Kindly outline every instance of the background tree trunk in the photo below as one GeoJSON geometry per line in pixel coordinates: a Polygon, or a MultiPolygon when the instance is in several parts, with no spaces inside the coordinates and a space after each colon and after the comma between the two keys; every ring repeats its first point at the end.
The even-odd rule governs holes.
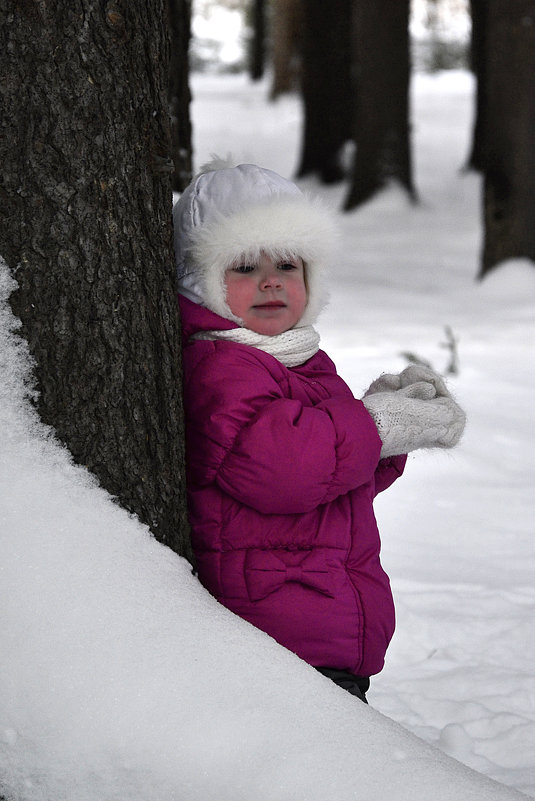
{"type": "Polygon", "coordinates": [[[188,52],[190,38],[191,0],[167,0],[168,4],[169,25],[171,33],[171,50],[169,72],[169,106],[171,118],[171,154],[174,164],[174,171],[172,181],[173,191],[182,192],[192,179],[192,163],[191,124],[189,112],[190,101],[188,52]]]}
{"type": "Polygon", "coordinates": [[[68,446],[76,461],[88,467],[110,493],[151,528],[157,538],[181,553],[190,555],[185,508],[179,354],[179,330],[172,245],[168,89],[168,33],[166,0],[118,0],[40,1],[4,0],[0,12],[1,111],[2,151],[0,251],[20,285],[11,302],[35,358],[41,416],[68,446]]]}
{"type": "Polygon", "coordinates": [[[271,9],[271,43],[273,76],[270,99],[274,100],[281,94],[297,89],[301,82],[303,11],[304,0],[272,0],[270,5],[271,9]]]}
{"type": "Polygon", "coordinates": [[[471,68],[476,80],[476,92],[475,113],[472,140],[471,152],[468,159],[467,168],[479,171],[483,171],[483,139],[485,128],[484,118],[486,103],[485,93],[486,89],[486,35],[489,0],[470,0],[470,6],[472,23],[471,42],[471,68]]]}
{"type": "Polygon", "coordinates": [[[328,4],[321,0],[304,0],[303,45],[303,66],[302,87],[304,107],[304,126],[300,165],[298,171],[300,177],[310,174],[317,174],[323,182],[330,183],[342,179],[344,175],[340,159],[342,146],[352,137],[352,110],[350,31],[351,26],[352,0],[332,0],[328,4]]]}
{"type": "Polygon", "coordinates": [[[525,257],[535,260],[535,94],[533,80],[535,73],[535,3],[531,0],[493,0],[489,5],[486,45],[486,105],[484,115],[485,127],[483,160],[485,177],[484,202],[485,237],[480,277],[499,263],[510,258],[525,257]]]}
{"type": "Polygon", "coordinates": [[[413,185],[409,131],[409,106],[408,95],[410,70],[408,29],[410,0],[355,0],[354,39],[356,58],[356,112],[357,150],[350,190],[344,207],[349,210],[364,202],[393,179],[405,187],[411,197],[416,196],[413,185]]]}
{"type": "Polygon", "coordinates": [[[249,70],[251,79],[255,81],[259,80],[264,76],[265,58],[266,28],[266,17],[265,0],[252,0],[250,10],[252,34],[249,46],[249,70]]]}

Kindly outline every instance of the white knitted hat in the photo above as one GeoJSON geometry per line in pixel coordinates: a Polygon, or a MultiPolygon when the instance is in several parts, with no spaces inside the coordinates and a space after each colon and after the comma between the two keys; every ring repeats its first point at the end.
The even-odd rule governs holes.
{"type": "Polygon", "coordinates": [[[263,251],[279,259],[298,256],[304,260],[308,295],[308,302],[299,326],[313,323],[329,298],[322,279],[323,269],[333,256],[336,233],[334,215],[316,201],[308,198],[291,182],[271,171],[251,164],[242,164],[234,167],[218,160],[206,166],[184,191],[173,209],[175,250],[180,292],[193,301],[208,308],[223,317],[242,325],[242,320],[233,315],[226,302],[225,271],[238,259],[256,260],[263,251]]]}

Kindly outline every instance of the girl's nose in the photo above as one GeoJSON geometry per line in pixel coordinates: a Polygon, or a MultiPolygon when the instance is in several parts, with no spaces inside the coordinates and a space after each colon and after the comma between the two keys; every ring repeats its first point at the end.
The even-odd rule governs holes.
{"type": "Polygon", "coordinates": [[[280,288],[282,285],[281,277],[278,271],[274,270],[264,273],[261,279],[260,285],[262,289],[276,288],[280,288]]]}

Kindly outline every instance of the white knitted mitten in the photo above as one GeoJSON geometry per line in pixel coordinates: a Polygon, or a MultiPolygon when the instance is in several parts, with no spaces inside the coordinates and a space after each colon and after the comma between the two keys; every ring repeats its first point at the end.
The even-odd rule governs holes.
{"type": "Polygon", "coordinates": [[[434,384],[421,381],[395,391],[380,392],[363,397],[363,402],[375,424],[383,444],[380,458],[407,453],[422,448],[450,448],[456,445],[463,432],[466,418],[464,412],[452,398],[443,396],[436,397],[434,384]]]}
{"type": "Polygon", "coordinates": [[[430,368],[423,365],[414,364],[406,368],[399,374],[383,374],[371,384],[364,396],[381,392],[392,392],[422,381],[432,384],[435,389],[435,396],[440,397],[451,397],[444,380],[440,375],[430,368]]]}

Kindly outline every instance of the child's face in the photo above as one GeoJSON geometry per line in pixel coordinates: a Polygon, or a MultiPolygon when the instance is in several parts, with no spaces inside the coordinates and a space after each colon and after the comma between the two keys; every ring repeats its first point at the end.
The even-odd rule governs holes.
{"type": "Polygon", "coordinates": [[[303,261],[298,257],[287,260],[276,260],[266,254],[262,254],[256,263],[237,262],[226,271],[226,301],[232,313],[241,318],[245,327],[260,334],[272,336],[285,332],[294,326],[303,315],[307,301],[307,293],[305,281],[303,261]]]}

